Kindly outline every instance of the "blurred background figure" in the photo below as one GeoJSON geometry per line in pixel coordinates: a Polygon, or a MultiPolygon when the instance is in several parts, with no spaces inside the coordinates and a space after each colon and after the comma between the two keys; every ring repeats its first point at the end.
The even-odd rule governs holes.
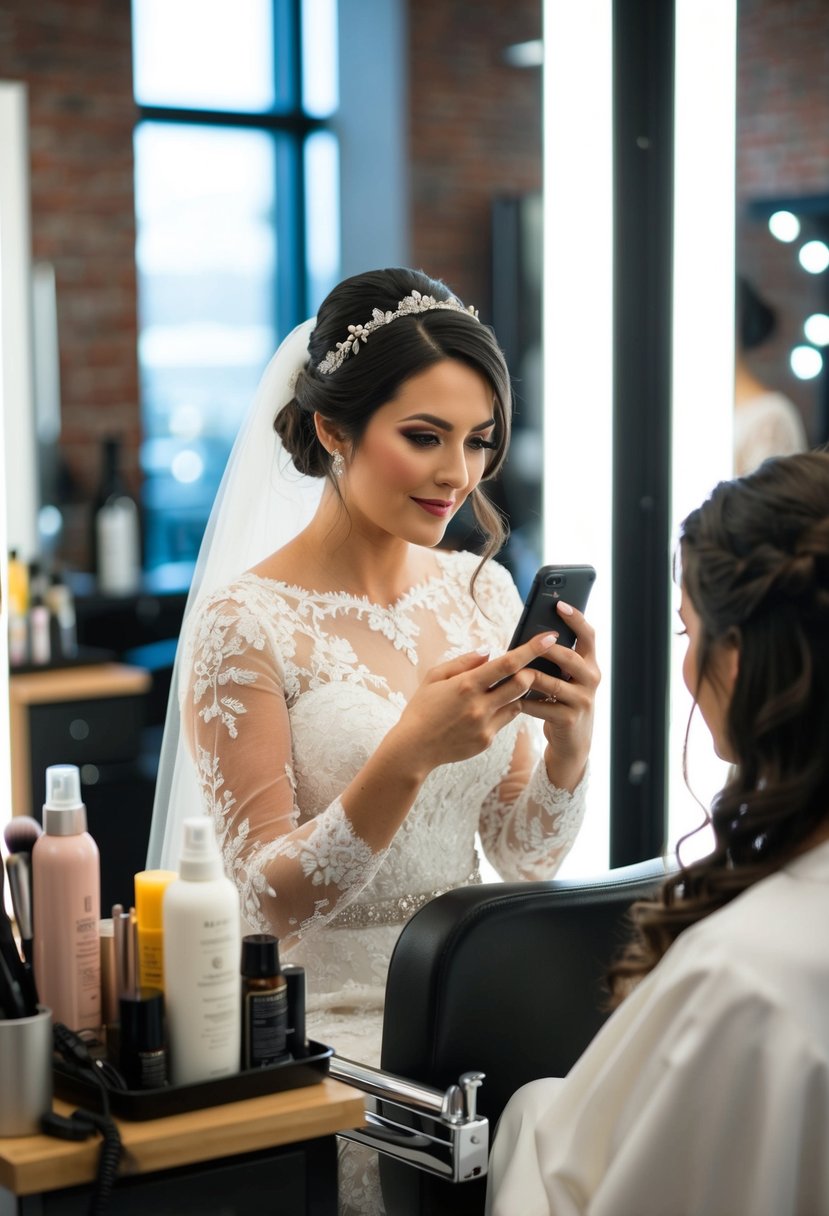
{"type": "Polygon", "coordinates": [[[763,345],[774,333],[777,321],[774,311],[743,276],[738,276],[736,287],[735,398],[734,440],[734,471],[737,476],[745,475],[758,467],[768,456],[789,455],[805,450],[808,446],[803,420],[795,404],[784,394],[763,383],[752,370],[746,357],[747,353],[763,345]]]}

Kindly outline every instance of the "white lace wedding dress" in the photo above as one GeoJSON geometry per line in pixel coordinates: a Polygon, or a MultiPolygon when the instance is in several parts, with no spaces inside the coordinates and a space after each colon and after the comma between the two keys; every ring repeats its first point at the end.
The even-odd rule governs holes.
{"type": "Polygon", "coordinates": [[[196,762],[205,808],[214,818],[227,872],[238,883],[244,918],[253,930],[278,935],[283,960],[303,965],[307,973],[309,1037],[333,1045],[340,1056],[378,1064],[385,979],[390,955],[403,923],[430,898],[449,888],[477,881],[476,832],[489,860],[504,879],[546,879],[554,873],[576,836],[584,810],[584,781],[573,795],[550,786],[541,757],[543,738],[538,722],[523,715],[501,731],[485,754],[432,771],[388,849],[375,854],[354,832],[338,798],[396,720],[430,667],[485,645],[494,655],[506,649],[522,605],[507,570],[492,561],[484,567],[472,597],[468,586],[479,559],[474,554],[434,551],[434,574],[387,608],[345,593],[318,593],[248,573],[208,599],[196,615],[185,650],[182,726],[196,762]]]}

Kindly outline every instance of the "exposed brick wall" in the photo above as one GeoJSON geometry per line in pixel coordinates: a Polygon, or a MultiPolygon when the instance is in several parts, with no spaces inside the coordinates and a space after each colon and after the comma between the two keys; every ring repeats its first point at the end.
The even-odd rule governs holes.
{"type": "MultiPolygon", "coordinates": [[[[132,131],[136,115],[132,98],[129,0],[6,0],[0,6],[0,77],[27,83],[31,131],[32,234],[34,258],[51,260],[57,276],[63,408],[62,450],[82,493],[97,481],[98,437],[113,430],[122,431],[128,443],[128,477],[137,490],[137,450],[140,430],[136,344],[132,131]]],[[[487,309],[490,290],[491,203],[495,197],[539,190],[541,182],[541,73],[536,69],[515,69],[502,62],[503,47],[540,36],[541,0],[409,0],[412,254],[415,263],[447,279],[465,298],[487,309]]],[[[737,207],[753,196],[829,192],[829,4],[824,0],[741,0],[739,9],[737,207]]],[[[804,288],[818,294],[822,285],[792,266],[792,252],[741,220],[738,225],[738,261],[780,310],[782,327],[777,340],[753,360],[758,371],[797,400],[809,422],[814,414],[815,386],[794,381],[785,361],[800,318],[799,300],[804,288]]]]}
{"type": "Polygon", "coordinates": [[[789,369],[788,356],[792,346],[803,340],[802,321],[809,312],[829,306],[829,277],[804,274],[796,259],[798,245],[785,245],[771,238],[765,225],[746,218],[746,204],[753,199],[829,194],[829,4],[824,0],[741,0],[738,9],[737,184],[737,265],[777,310],[778,330],[772,341],[751,355],[751,366],[764,381],[788,394],[800,406],[813,442],[828,437],[819,431],[818,394],[827,394],[828,371],[817,382],[798,382],[789,369]]]}
{"type": "MultiPolygon", "coordinates": [[[[99,436],[120,432],[126,441],[127,476],[134,491],[138,488],[137,453],[140,429],[136,343],[136,294],[132,135],[136,114],[132,96],[130,3],[126,0],[4,0],[0,8],[0,77],[28,85],[33,257],[54,264],[57,288],[62,406],[62,453],[80,494],[88,494],[96,485],[99,469],[99,436]]],[[[84,528],[77,518],[75,532],[66,539],[73,558],[83,563],[84,528]]]]}
{"type": "Polygon", "coordinates": [[[541,188],[541,70],[506,66],[501,55],[506,46],[541,36],[541,0],[475,0],[409,0],[410,145],[412,205],[412,256],[415,264],[448,282],[462,297],[489,312],[491,243],[491,204],[495,197],[524,194],[541,188]]]}

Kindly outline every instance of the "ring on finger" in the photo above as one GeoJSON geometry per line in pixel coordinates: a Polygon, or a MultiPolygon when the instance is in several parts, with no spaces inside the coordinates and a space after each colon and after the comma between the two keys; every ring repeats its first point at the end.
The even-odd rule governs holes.
{"type": "Polygon", "coordinates": [[[557,697],[554,693],[553,695],[547,697],[546,702],[550,704],[555,704],[557,701],[557,697]]]}

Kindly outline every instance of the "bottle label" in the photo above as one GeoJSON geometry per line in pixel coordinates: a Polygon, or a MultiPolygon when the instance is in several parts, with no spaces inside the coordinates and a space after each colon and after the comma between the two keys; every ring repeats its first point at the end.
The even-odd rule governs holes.
{"type": "Polygon", "coordinates": [[[100,966],[99,917],[96,915],[90,918],[79,918],[76,922],[76,956],[79,981],[78,990],[78,1013],[81,1020],[79,1026],[93,1026],[100,1023],[101,1000],[100,966]]]}
{"type": "Polygon", "coordinates": [[[167,1079],[166,1052],[162,1049],[150,1051],[143,1051],[138,1053],[139,1082],[139,1088],[144,1089],[160,1088],[166,1085],[167,1079]]]}
{"type": "Polygon", "coordinates": [[[243,1068],[259,1068],[276,1062],[286,1057],[287,1013],[287,986],[283,985],[275,990],[245,993],[243,1013],[243,1035],[244,1041],[243,1068]]]}
{"type": "Polygon", "coordinates": [[[139,930],[139,976],[141,985],[156,988],[163,990],[164,982],[163,937],[159,934],[139,930]]]}

